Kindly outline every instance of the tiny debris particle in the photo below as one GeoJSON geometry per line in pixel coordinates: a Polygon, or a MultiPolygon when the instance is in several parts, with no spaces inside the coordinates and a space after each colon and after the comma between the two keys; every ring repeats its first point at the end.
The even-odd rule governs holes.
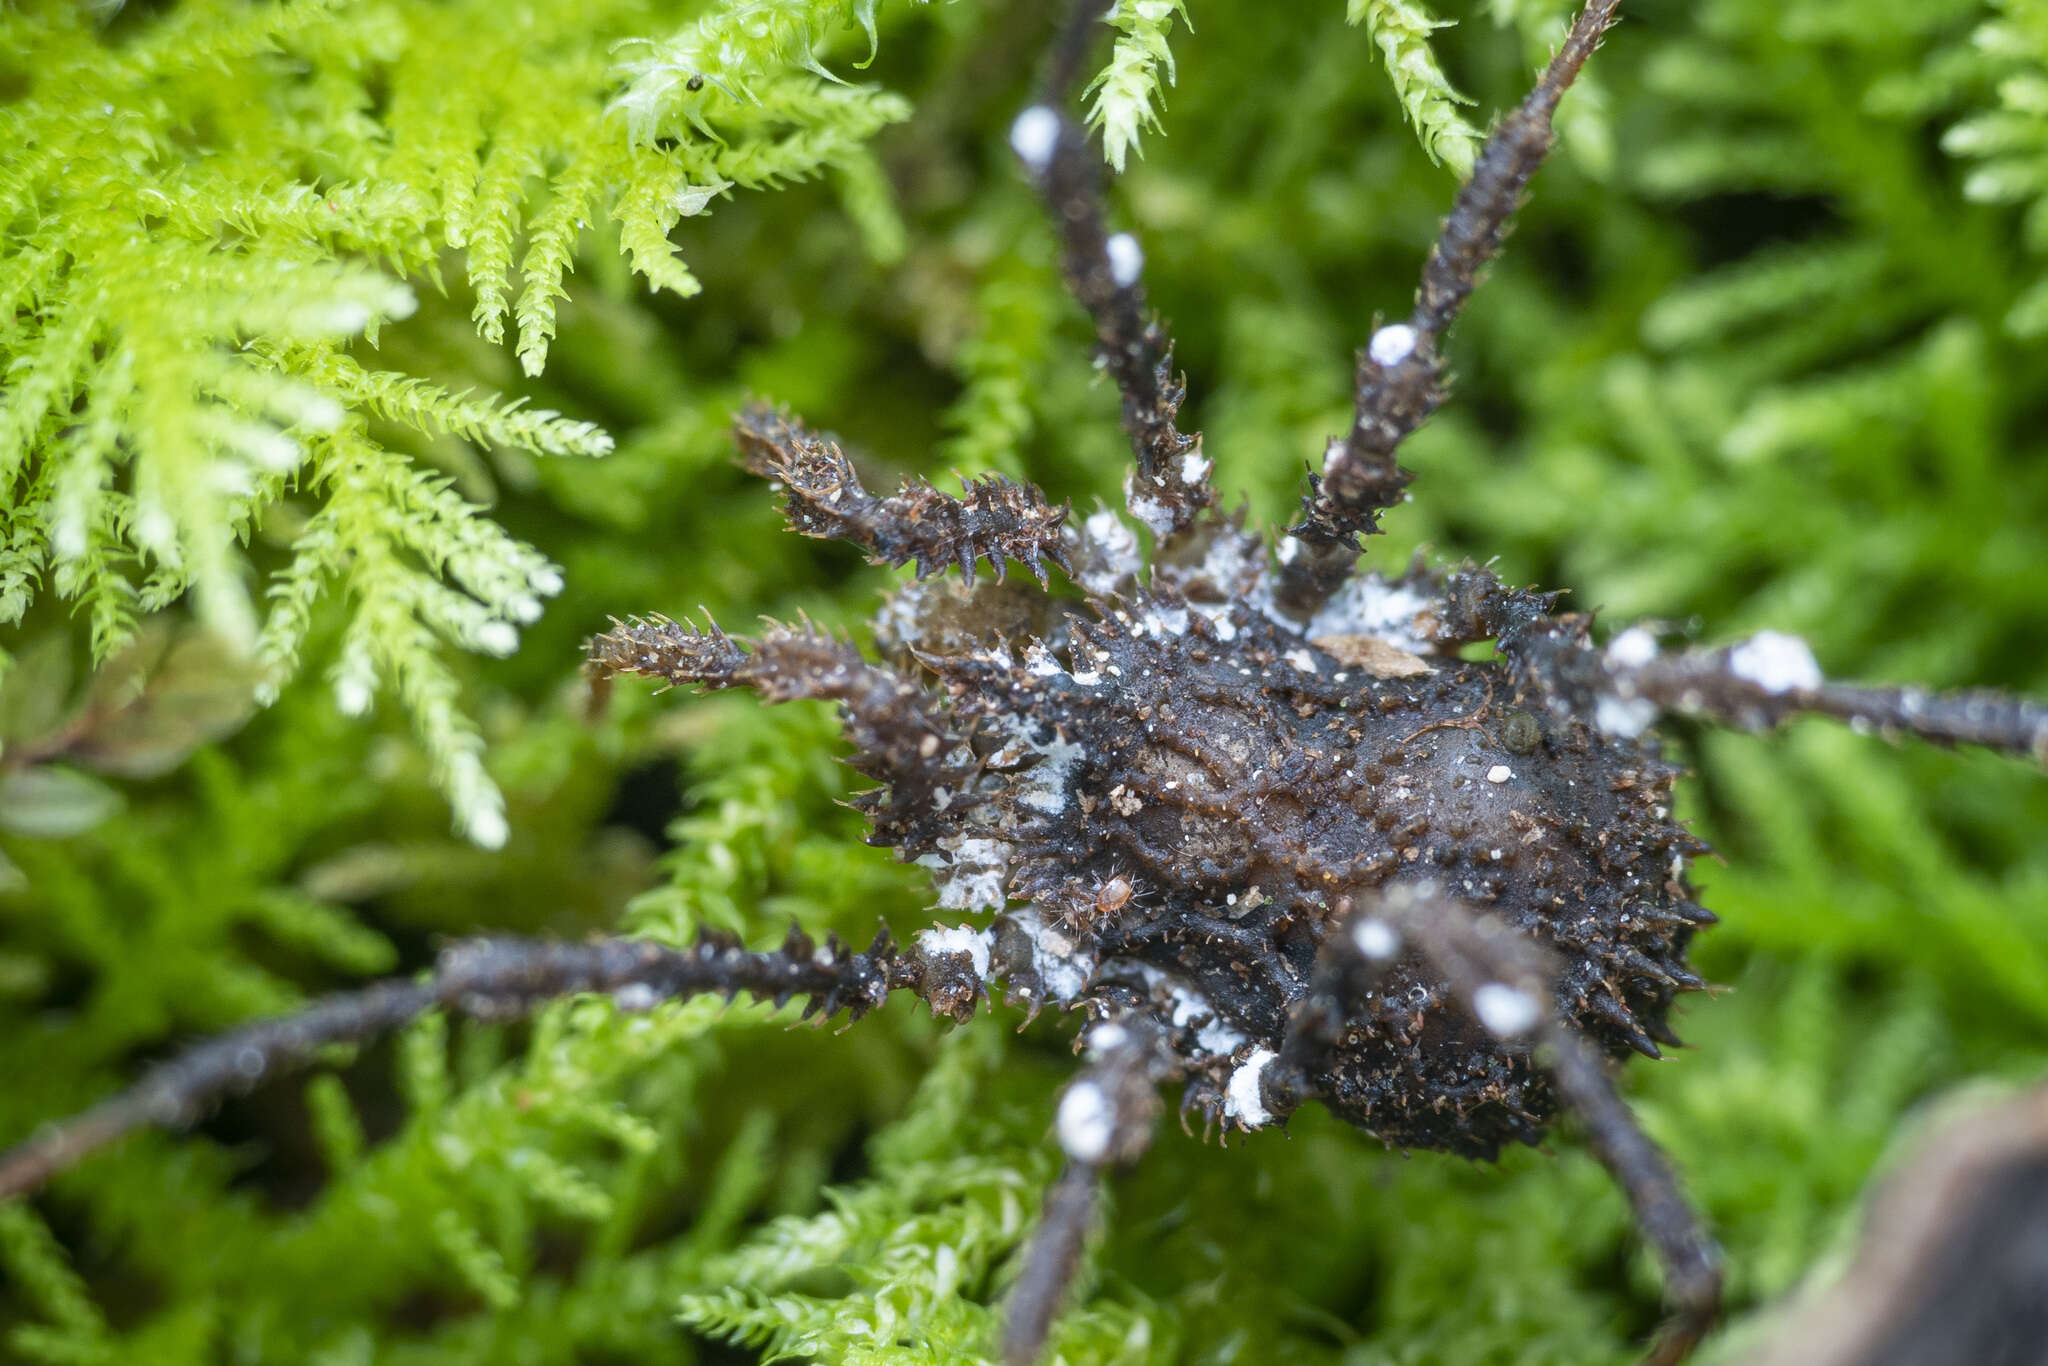
{"type": "Polygon", "coordinates": [[[1377,365],[1390,368],[1407,360],[1414,352],[1419,340],[1417,331],[1408,324],[1398,323],[1383,327],[1374,333],[1368,345],[1368,354],[1377,365]]]}
{"type": "Polygon", "coordinates": [[[1061,124],[1058,114],[1052,109],[1043,105],[1034,105],[1024,110],[1014,122],[1010,131],[1010,142],[1013,150],[1022,162],[1035,173],[1044,171],[1050,162],[1058,142],[1061,124]]]}
{"type": "Polygon", "coordinates": [[[1142,273],[1144,258],[1142,249],[1136,238],[1131,233],[1117,233],[1106,239],[1105,248],[1113,280],[1118,287],[1128,289],[1137,283],[1142,273]]]}
{"type": "Polygon", "coordinates": [[[1491,982],[1481,985],[1473,994],[1473,1007],[1481,1023],[1497,1037],[1510,1038],[1526,1033],[1537,1021],[1539,1008],[1534,998],[1526,992],[1503,983],[1491,982]]]}
{"type": "Polygon", "coordinates": [[[1508,782],[1512,776],[1512,770],[1506,764],[1498,764],[1490,767],[1485,776],[1488,782],[1497,785],[1504,784],[1508,782]]]}

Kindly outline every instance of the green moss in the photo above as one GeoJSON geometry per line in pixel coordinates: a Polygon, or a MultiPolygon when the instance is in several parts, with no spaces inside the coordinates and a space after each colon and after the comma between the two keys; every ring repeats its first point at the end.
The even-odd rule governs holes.
{"type": "MultiPolygon", "coordinates": [[[[885,577],[848,551],[783,534],[771,498],[731,466],[726,420],[749,393],[784,399],[889,472],[1006,469],[1078,502],[1113,495],[1125,454],[1006,140],[1049,23],[1037,7],[831,3],[187,4],[92,17],[56,0],[0,15],[0,232],[0,604],[11,671],[0,684],[0,1142],[103,1094],[172,1043],[429,954],[435,936],[492,926],[575,935],[595,929],[913,930],[928,917],[922,876],[863,846],[824,713],[620,691],[600,716],[579,689],[577,644],[611,613],[694,609],[861,622],[885,577]],[[201,630],[251,645],[268,704],[240,727],[249,674],[201,630]]],[[[1477,554],[1619,618],[1655,614],[1718,640],[1764,625],[1805,633],[1831,675],[2048,691],[2039,285],[2048,50],[2038,5],[1947,0],[1630,0],[1501,264],[1452,339],[1459,389],[1407,456],[1419,479],[1372,555],[1477,554]]],[[[757,1008],[697,1004],[630,1019],[581,1001],[515,1030],[431,1022],[325,1076],[266,1089],[191,1135],[137,1137],[0,1216],[0,1360],[285,1363],[679,1361],[744,1349],[838,1360],[974,1360],[1051,1163],[1046,1118],[1069,1059],[1062,1030],[1001,1014],[951,1032],[895,1007],[842,1035],[788,1030],[757,1008]]],[[[1677,734],[1688,811],[1726,856],[1701,878],[1724,920],[1699,955],[1724,990],[1683,1012],[1693,1050],[1628,1072],[1630,1092],[1727,1242],[1737,1316],[1785,1290],[1838,1239],[1864,1180],[1908,1115],[1967,1078],[2028,1078],[2048,1059],[2048,780],[2020,765],[1801,726],[1777,738],[1677,734]]],[[[1348,419],[1349,350],[1407,298],[1473,127],[1520,94],[1566,3],[1310,6],[1127,4],[1095,100],[1128,161],[1118,221],[1138,229],[1220,479],[1268,518],[1288,507],[1303,463],[1348,419]]],[[[1168,1133],[1127,1181],[1058,1348],[1067,1361],[1621,1362],[1655,1321],[1657,1279],[1615,1192],[1572,1134],[1493,1169],[1388,1153],[1317,1114],[1225,1150],[1168,1133]]]]}

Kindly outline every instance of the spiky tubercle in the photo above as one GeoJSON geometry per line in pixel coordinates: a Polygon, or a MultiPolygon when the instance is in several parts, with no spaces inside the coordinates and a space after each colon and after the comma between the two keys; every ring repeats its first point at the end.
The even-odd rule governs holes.
{"type": "Polygon", "coordinates": [[[879,498],[865,489],[851,461],[837,444],[807,429],[780,410],[757,404],[741,414],[735,428],[745,466],[753,473],[781,485],[792,529],[809,537],[846,540],[867,550],[873,563],[895,566],[914,563],[920,579],[955,564],[970,583],[980,558],[989,560],[1000,583],[1010,559],[1023,563],[1043,586],[1047,560],[1071,574],[1060,531],[1071,510],[1065,505],[1053,506],[1038,487],[995,475],[964,481],[964,497],[948,496],[920,478],[906,480],[895,495],[879,498]]]}

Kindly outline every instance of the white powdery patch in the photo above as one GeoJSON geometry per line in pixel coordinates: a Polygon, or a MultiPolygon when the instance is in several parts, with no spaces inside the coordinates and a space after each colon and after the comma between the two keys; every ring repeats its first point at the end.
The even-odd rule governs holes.
{"type": "Polygon", "coordinates": [[[1033,970],[1044,986],[1049,1002],[1068,1007],[1079,998],[1095,968],[1095,958],[1082,950],[1072,938],[1047,925],[1035,907],[1015,913],[1013,920],[1031,946],[1033,970]]]}
{"type": "Polygon", "coordinates": [[[1278,1055],[1271,1050],[1261,1047],[1256,1049],[1233,1071],[1227,1084],[1223,1113],[1226,1118],[1236,1120],[1248,1128],[1262,1127],[1272,1122],[1272,1117],[1263,1104],[1260,1084],[1263,1071],[1278,1055]]]}
{"type": "Polygon", "coordinates": [[[1660,650],[1655,638],[1646,628],[1638,626],[1627,629],[1613,638],[1606,649],[1606,662],[1613,667],[1632,669],[1643,667],[1656,658],[1660,650]]]}
{"type": "Polygon", "coordinates": [[[963,954],[968,956],[974,976],[985,981],[989,975],[990,957],[993,935],[992,930],[977,930],[964,926],[947,928],[934,928],[923,931],[916,938],[917,945],[927,956],[963,954]]]}
{"type": "Polygon", "coordinates": [[[1024,110],[1012,124],[1009,137],[1011,147],[1020,160],[1035,173],[1042,173],[1049,165],[1058,143],[1061,125],[1059,115],[1052,109],[1042,105],[1034,105],[1024,110]]]}
{"type": "Polygon", "coordinates": [[[1655,703],[1636,695],[1636,682],[1627,675],[1652,663],[1660,652],[1655,636],[1644,627],[1631,627],[1612,638],[1603,657],[1610,669],[1618,671],[1613,691],[1604,692],[1595,699],[1595,725],[1605,733],[1630,739],[1640,736],[1656,719],[1660,710],[1655,703]]]}
{"type": "Polygon", "coordinates": [[[1368,354],[1377,365],[1388,368],[1398,365],[1413,355],[1419,340],[1417,330],[1404,322],[1383,327],[1374,333],[1368,344],[1368,354]]]}
{"type": "Polygon", "coordinates": [[[1065,670],[1051,652],[1041,642],[1033,641],[1026,646],[1025,663],[1027,671],[1032,675],[1038,677],[1052,677],[1064,674],[1065,670]]]}
{"type": "Polygon", "coordinates": [[[1062,1097],[1058,1108],[1055,1129],[1061,1146],[1068,1156],[1075,1161],[1092,1164],[1099,1163],[1107,1156],[1114,1133],[1114,1110],[1103,1088],[1094,1081],[1082,1080],[1073,1084],[1062,1097]]]}
{"type": "Polygon", "coordinates": [[[1817,689],[1825,680],[1810,647],[1799,637],[1773,631],[1763,631],[1730,651],[1728,662],[1731,673],[1773,694],[1817,689]]]}
{"type": "Polygon", "coordinates": [[[917,861],[931,870],[941,908],[964,910],[1000,910],[1006,903],[1005,891],[1011,847],[1007,842],[986,838],[949,837],[940,841],[942,847],[951,857],[950,864],[943,862],[940,854],[927,854],[917,861]]]}
{"type": "Polygon", "coordinates": [[[1123,1025],[1112,1022],[1105,1022],[1090,1030],[1086,1036],[1086,1045],[1091,1052],[1098,1055],[1110,1052],[1122,1047],[1129,1041],[1129,1032],[1123,1025]]]}
{"type": "Polygon", "coordinates": [[[1208,475],[1212,467],[1212,462],[1199,454],[1199,450],[1191,450],[1182,457],[1181,472],[1182,482],[1189,485],[1200,484],[1208,475]]]}
{"type": "Polygon", "coordinates": [[[652,985],[645,983],[631,983],[613,992],[613,999],[617,1008],[624,1013],[641,1013],[654,1007],[661,999],[660,993],[652,985]]]}
{"type": "Polygon", "coordinates": [[[1207,1020],[1196,1029],[1196,1042],[1206,1056],[1222,1056],[1230,1054],[1245,1042],[1243,1033],[1225,1022],[1206,997],[1190,989],[1176,985],[1171,988],[1172,1015],[1171,1022],[1176,1028],[1184,1028],[1199,1020],[1207,1020]]]}
{"type": "MultiPolygon", "coordinates": [[[[1354,578],[1341,588],[1310,621],[1303,632],[1311,639],[1327,636],[1359,635],[1372,636],[1409,653],[1424,656],[1434,653],[1434,645],[1417,633],[1416,618],[1435,604],[1428,598],[1403,585],[1391,585],[1375,573],[1354,578]]],[[[1283,618],[1275,618],[1283,625],[1294,625],[1283,618]]]]}
{"type": "Polygon", "coordinates": [[[1120,288],[1129,288],[1136,284],[1141,276],[1144,263],[1143,251],[1136,238],[1131,233],[1116,233],[1105,241],[1105,251],[1114,283],[1120,288]]]}
{"type": "Polygon", "coordinates": [[[1539,1007],[1535,999],[1528,993],[1503,983],[1489,982],[1480,986],[1473,994],[1473,1008],[1483,1026],[1499,1038],[1513,1038],[1525,1033],[1534,1026],[1538,1019],[1539,1007]]]}
{"type": "Polygon", "coordinates": [[[1601,694],[1596,700],[1594,721],[1597,727],[1608,734],[1631,739],[1641,735],[1656,719],[1659,709],[1655,703],[1643,698],[1625,698],[1612,694],[1601,694]]]}
{"type": "Polygon", "coordinates": [[[1140,631],[1155,638],[1162,638],[1167,635],[1183,636],[1188,628],[1188,610],[1184,607],[1165,607],[1155,603],[1149,606],[1137,624],[1140,631]]]}
{"type": "Polygon", "coordinates": [[[1085,524],[1086,544],[1078,561],[1082,566],[1081,583],[1089,592],[1100,595],[1110,594],[1122,582],[1136,578],[1143,566],[1135,533],[1112,511],[1103,508],[1087,518],[1085,524]]]}
{"type": "Polygon", "coordinates": [[[1360,919],[1352,929],[1353,943],[1362,955],[1374,961],[1384,961],[1393,957],[1400,949],[1400,938],[1393,928],[1384,921],[1369,917],[1360,919]]]}
{"type": "Polygon", "coordinates": [[[1143,488],[1138,475],[1134,472],[1125,479],[1126,502],[1131,512],[1147,525],[1157,537],[1164,537],[1174,529],[1175,515],[1170,506],[1143,488]]]}
{"type": "Polygon", "coordinates": [[[1018,801],[1023,805],[1044,814],[1055,815],[1065,811],[1070,800],[1070,787],[1073,768],[1086,752],[1081,743],[1060,738],[1055,731],[1055,738],[1047,743],[1035,742],[1026,732],[1019,737],[1030,751],[1041,756],[1040,762],[1019,779],[1014,790],[1018,801]]]}

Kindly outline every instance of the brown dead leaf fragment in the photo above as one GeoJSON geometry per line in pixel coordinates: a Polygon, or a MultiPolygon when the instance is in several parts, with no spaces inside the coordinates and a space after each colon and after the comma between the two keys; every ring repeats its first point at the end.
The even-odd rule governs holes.
{"type": "Polygon", "coordinates": [[[1349,667],[1359,668],[1380,679],[1395,679],[1415,677],[1431,673],[1434,669],[1423,658],[1402,649],[1377,636],[1358,634],[1335,634],[1311,638],[1310,644],[1349,667]]]}

